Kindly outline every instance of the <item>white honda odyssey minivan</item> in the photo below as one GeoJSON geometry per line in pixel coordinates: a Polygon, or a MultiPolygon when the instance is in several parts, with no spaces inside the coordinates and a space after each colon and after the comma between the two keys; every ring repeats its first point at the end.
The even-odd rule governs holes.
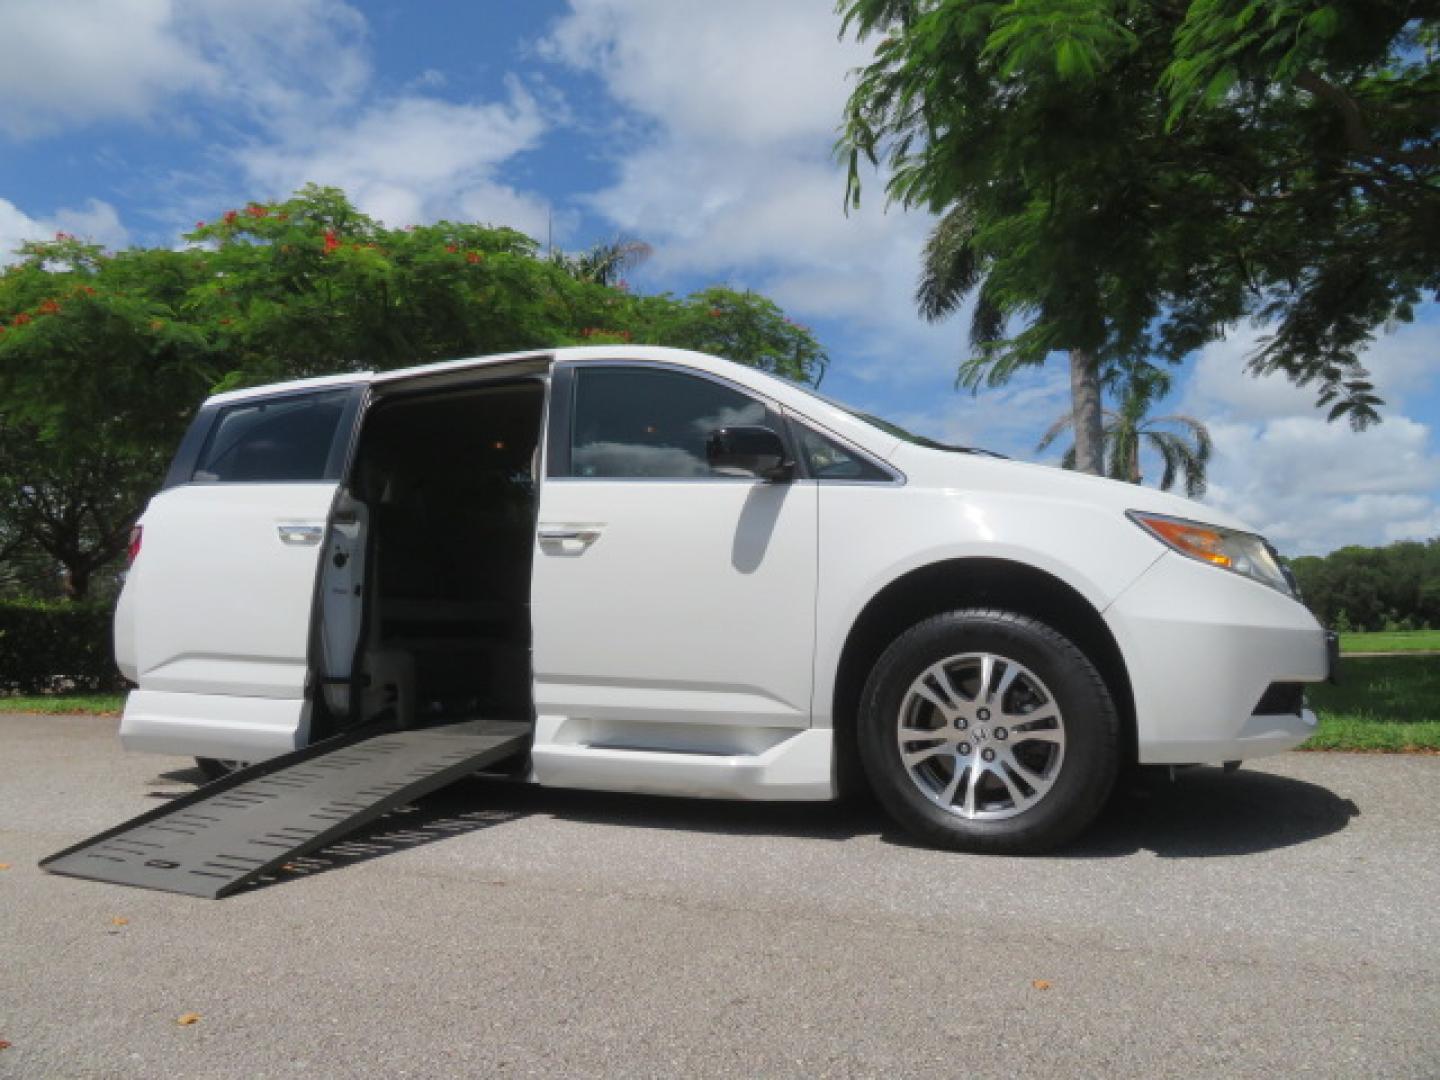
{"type": "Polygon", "coordinates": [[[1092,822],[1125,764],[1234,762],[1294,747],[1315,729],[1302,690],[1333,672],[1333,648],[1263,539],[1217,510],[1157,491],[932,443],[765,373],[709,356],[657,347],[584,347],[508,355],[380,373],[349,374],[219,394],[204,403],[135,531],[134,558],[116,614],[117,661],[131,683],[120,735],[131,749],[196,756],[215,775],[369,725],[405,729],[491,718],[525,725],[530,735],[505,768],[539,785],[742,799],[825,800],[862,775],[890,814],[925,841],[966,850],[1033,852],[1064,842],[1092,822]]]}

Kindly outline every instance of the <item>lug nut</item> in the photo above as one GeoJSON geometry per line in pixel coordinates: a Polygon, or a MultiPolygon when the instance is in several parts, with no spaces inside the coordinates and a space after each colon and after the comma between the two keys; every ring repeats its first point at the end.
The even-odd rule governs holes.
{"type": "Polygon", "coordinates": [[[994,730],[994,735],[997,740],[1005,740],[1008,736],[1008,732],[1006,728],[1002,727],[996,727],[994,730]]]}
{"type": "Polygon", "coordinates": [[[971,753],[972,749],[971,745],[967,742],[961,742],[958,747],[958,753],[962,756],[967,756],[971,753]]]}
{"type": "Polygon", "coordinates": [[[992,762],[995,757],[995,753],[993,750],[986,748],[981,755],[982,759],[987,762],[992,762]]]}
{"type": "Polygon", "coordinates": [[[990,718],[990,712],[987,708],[981,707],[977,713],[977,718],[982,722],[988,721],[990,718]]]}
{"type": "Polygon", "coordinates": [[[956,719],[955,724],[957,730],[965,731],[968,727],[968,722],[964,717],[956,719]]]}

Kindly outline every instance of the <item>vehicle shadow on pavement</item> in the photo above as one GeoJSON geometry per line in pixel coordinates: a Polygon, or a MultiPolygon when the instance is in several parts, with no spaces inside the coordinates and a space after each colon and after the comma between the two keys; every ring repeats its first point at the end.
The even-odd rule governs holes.
{"type": "MultiPolygon", "coordinates": [[[[1354,803],[1317,784],[1261,772],[1224,773],[1219,767],[1178,770],[1173,781],[1150,777],[1117,793],[1094,826],[1076,841],[1053,854],[1062,858],[1120,858],[1145,849],[1165,858],[1203,858],[1253,854],[1309,842],[1342,830],[1360,812],[1354,803]]],[[[839,803],[747,803],[543,789],[518,785],[488,788],[482,796],[487,804],[524,816],[538,814],[590,823],[710,833],[763,835],[833,841],[873,836],[900,846],[924,847],[895,826],[873,798],[858,798],[839,803]]]]}
{"type": "Polygon", "coordinates": [[[1241,770],[1230,774],[1212,766],[1177,770],[1173,781],[1149,777],[1117,793],[1094,827],[1059,854],[1070,857],[1109,858],[1147,850],[1162,858],[1205,858],[1255,854],[1301,844],[1341,831],[1361,810],[1352,802],[1319,785],[1274,774],[1241,770]]]}
{"type": "MultiPolygon", "coordinates": [[[[470,778],[389,813],[329,846],[290,861],[281,872],[258,881],[245,892],[348,867],[390,854],[534,816],[587,823],[712,834],[772,836],[840,842],[870,835],[897,846],[924,848],[896,827],[871,798],[856,798],[838,803],[778,803],[738,802],[540,788],[529,785],[470,778]]],[[[1216,767],[1178,771],[1173,782],[1151,778],[1116,795],[1095,825],[1077,841],[1052,854],[1059,858],[1120,858],[1146,849],[1163,858],[1207,858],[1261,853],[1315,840],[1343,829],[1360,811],[1353,803],[1314,783],[1258,772],[1224,773],[1216,767]]],[[[199,770],[180,770],[164,775],[167,780],[200,782],[199,770]]]]}

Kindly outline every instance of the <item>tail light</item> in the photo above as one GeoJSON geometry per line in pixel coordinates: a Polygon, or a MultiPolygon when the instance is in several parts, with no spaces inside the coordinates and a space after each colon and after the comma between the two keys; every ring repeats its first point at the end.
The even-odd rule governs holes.
{"type": "Polygon", "coordinates": [[[133,565],[141,549],[143,528],[138,524],[132,527],[129,538],[127,550],[128,560],[128,565],[133,565]]]}

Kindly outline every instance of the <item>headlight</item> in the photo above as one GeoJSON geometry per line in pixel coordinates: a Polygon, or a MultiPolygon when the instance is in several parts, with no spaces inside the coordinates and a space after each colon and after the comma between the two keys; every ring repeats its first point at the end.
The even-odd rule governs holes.
{"type": "Polygon", "coordinates": [[[1127,511],[1129,518],[1169,547],[1196,560],[1241,574],[1291,597],[1296,597],[1296,592],[1289,578],[1277,561],[1267,543],[1258,535],[1188,520],[1138,511],[1127,511]]]}

